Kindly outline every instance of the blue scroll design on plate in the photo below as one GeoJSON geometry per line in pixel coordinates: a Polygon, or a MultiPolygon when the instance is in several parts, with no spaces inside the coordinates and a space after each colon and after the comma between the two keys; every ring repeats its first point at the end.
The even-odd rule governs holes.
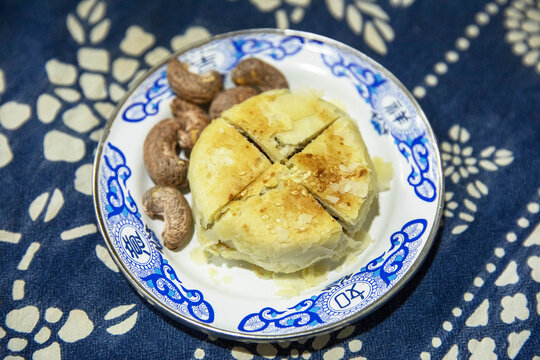
{"type": "Polygon", "coordinates": [[[273,325],[277,328],[302,327],[308,325],[308,326],[321,323],[322,321],[317,312],[319,311],[319,307],[315,306],[316,296],[304,300],[284,311],[279,311],[269,307],[264,308],[258,313],[251,314],[243,318],[238,327],[239,330],[247,332],[256,332],[263,331],[271,325],[273,325]]]}
{"type": "Polygon", "coordinates": [[[107,201],[106,209],[108,218],[121,214],[125,218],[129,212],[139,218],[141,217],[136,204],[127,188],[126,183],[127,179],[131,176],[131,171],[126,164],[126,159],[123,153],[116,147],[109,143],[107,145],[110,151],[104,156],[105,165],[111,170],[112,174],[107,180],[106,197],[107,201]]]}
{"type": "Polygon", "coordinates": [[[214,310],[207,301],[205,301],[202,292],[198,290],[192,290],[186,289],[178,278],[175,271],[163,257],[159,252],[160,264],[160,268],[154,268],[154,273],[147,276],[141,277],[141,280],[146,282],[149,287],[154,289],[160,294],[164,296],[173,302],[179,304],[188,304],[187,309],[190,314],[195,318],[206,323],[210,323],[214,321],[214,310]],[[178,286],[174,283],[177,282],[178,286]]]}
{"type": "Polygon", "coordinates": [[[359,61],[350,60],[339,51],[323,51],[320,55],[323,62],[330,70],[334,76],[348,78],[356,88],[358,93],[372,107],[372,115],[371,122],[375,130],[381,135],[389,133],[393,137],[400,152],[406,159],[411,167],[411,172],[407,179],[408,183],[413,187],[416,195],[422,200],[428,202],[434,201],[437,196],[437,188],[430,172],[430,161],[435,161],[426,143],[425,131],[415,120],[416,111],[413,105],[392,82],[383,77],[380,73],[359,61]]]}
{"type": "Polygon", "coordinates": [[[337,321],[375,301],[382,293],[377,291],[379,281],[388,289],[397,278],[401,274],[410,267],[412,263],[410,250],[421,238],[427,228],[427,219],[416,219],[406,223],[400,230],[393,233],[390,237],[390,248],[378,257],[372,260],[358,272],[344,277],[325,288],[320,294],[301,301],[295,305],[283,311],[277,310],[271,307],[265,307],[257,313],[251,313],[244,317],[238,325],[238,330],[246,332],[263,332],[268,329],[274,332],[315,326],[329,322],[337,321]]]}
{"type": "Polygon", "coordinates": [[[118,252],[122,261],[132,275],[140,279],[142,285],[162,299],[166,303],[184,314],[188,314],[201,322],[210,323],[214,321],[214,310],[209,302],[205,300],[201,291],[184,287],[174,269],[162,255],[163,248],[153,231],[143,223],[136,203],[131,196],[126,183],[132,173],[127,164],[125,155],[120,149],[109,142],[104,147],[103,161],[100,171],[100,180],[99,195],[107,215],[105,222],[111,236],[111,241],[118,252]]]}
{"type": "Polygon", "coordinates": [[[168,85],[166,73],[164,69],[153,83],[151,87],[146,91],[142,100],[133,103],[126,108],[122,114],[122,119],[127,122],[139,122],[143,120],[148,116],[157,114],[159,110],[159,105],[162,100],[169,97],[173,94],[168,85]]]}
{"type": "MultiPolygon", "coordinates": [[[[433,202],[437,196],[436,184],[429,178],[430,174],[430,151],[426,145],[428,142],[424,132],[412,138],[407,133],[399,133],[399,129],[393,128],[389,130],[389,124],[388,120],[384,119],[375,112],[373,112],[371,122],[377,132],[381,135],[387,134],[389,131],[399,151],[405,158],[411,167],[411,171],[407,178],[407,182],[412,186],[417,196],[422,200],[428,202],[433,202]]],[[[404,110],[402,117],[405,117],[404,122],[411,122],[410,118],[404,110]]],[[[415,128],[414,131],[410,131],[411,135],[418,131],[415,128]]]]}
{"type": "Polygon", "coordinates": [[[408,139],[404,141],[396,139],[395,141],[400,152],[407,160],[411,168],[411,172],[407,178],[407,182],[413,187],[416,194],[419,198],[427,202],[431,202],[435,200],[437,195],[436,191],[436,187],[433,181],[426,176],[430,169],[429,158],[429,151],[426,146],[427,140],[423,134],[413,139],[408,139]]]}
{"type": "Polygon", "coordinates": [[[232,40],[232,45],[234,49],[234,55],[236,59],[227,70],[229,70],[235,67],[239,61],[245,57],[260,54],[266,55],[277,61],[283,60],[285,58],[296,54],[301,51],[305,43],[305,39],[300,36],[286,36],[284,37],[280,37],[274,41],[270,38],[244,37],[236,38],[232,40]]]}
{"type": "Polygon", "coordinates": [[[351,80],[354,84],[360,96],[362,96],[368,104],[372,105],[372,99],[377,90],[377,88],[384,84],[387,80],[383,78],[380,74],[375,72],[368,68],[363,66],[356,62],[348,61],[339,53],[335,53],[331,55],[326,53],[321,53],[321,57],[323,62],[330,70],[333,75],[337,77],[345,77],[351,80]]]}
{"type": "Polygon", "coordinates": [[[401,230],[392,234],[390,238],[390,249],[375,259],[369,262],[366,266],[362,268],[358,274],[369,272],[375,276],[379,276],[383,280],[386,285],[390,285],[393,280],[397,277],[398,272],[402,269],[405,260],[409,254],[409,250],[408,245],[413,242],[417,241],[424,233],[427,226],[427,220],[423,219],[418,219],[409,222],[404,225],[401,230]]]}

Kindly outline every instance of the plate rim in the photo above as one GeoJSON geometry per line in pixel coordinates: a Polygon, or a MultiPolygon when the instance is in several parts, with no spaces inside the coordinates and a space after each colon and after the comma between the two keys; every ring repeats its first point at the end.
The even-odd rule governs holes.
{"type": "Polygon", "coordinates": [[[442,171],[442,161],[437,140],[430,123],[421,107],[409,91],[395,75],[378,62],[357,49],[334,39],[314,33],[300,30],[268,28],[255,28],[232,31],[212,36],[206,39],[193,42],[171,53],[142,74],[130,87],[116,105],[114,110],[107,120],[102,134],[95,151],[92,174],[93,203],[99,229],[112,258],[130,284],[138,294],[155,308],[171,318],[195,330],[222,338],[246,342],[266,342],[293,341],[325,334],[336,331],[367,316],[377,310],[400,291],[414,276],[423,264],[433,244],[440,227],[444,203],[443,199],[445,181],[442,171]],[[117,254],[107,233],[99,205],[98,186],[98,174],[105,143],[110,133],[111,128],[121,109],[132,94],[150,75],[154,73],[171,59],[176,58],[186,52],[217,40],[250,34],[276,34],[284,36],[299,36],[309,40],[321,41],[338,49],[345,50],[367,62],[390,79],[403,93],[411,102],[426,127],[427,132],[434,142],[433,146],[434,156],[438,161],[437,168],[439,194],[433,223],[424,246],[407,272],[386,293],[369,305],[357,312],[343,319],[317,328],[282,334],[259,334],[238,332],[219,328],[196,320],[175,312],[163,305],[160,300],[147,290],[139,285],[133,275],[126,267],[117,254]]]}

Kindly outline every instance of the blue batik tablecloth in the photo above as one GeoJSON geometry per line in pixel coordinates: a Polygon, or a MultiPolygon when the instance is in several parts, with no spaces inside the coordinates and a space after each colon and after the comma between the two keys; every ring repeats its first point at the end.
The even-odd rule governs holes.
{"type": "Polygon", "coordinates": [[[0,269],[0,356],[7,359],[106,359],[111,358],[246,359],[259,358],[338,359],[540,359],[540,4],[539,0],[443,1],[413,0],[242,0],[154,2],[137,1],[5,1],[0,2],[0,269]],[[209,337],[164,317],[133,290],[110,257],[96,224],[91,193],[92,160],[106,120],[131,83],[140,74],[179,47],[218,33],[258,27],[294,28],[328,36],[361,50],[388,68],[413,92],[430,121],[440,144],[446,186],[443,222],[434,246],[417,274],[394,298],[372,314],[338,332],[298,342],[271,344],[246,344],[209,337]]]}

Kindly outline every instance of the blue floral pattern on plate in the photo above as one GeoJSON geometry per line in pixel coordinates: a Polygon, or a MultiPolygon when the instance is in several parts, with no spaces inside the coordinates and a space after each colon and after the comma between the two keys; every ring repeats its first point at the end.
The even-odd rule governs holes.
{"type": "Polygon", "coordinates": [[[124,264],[128,265],[130,272],[136,277],[136,281],[171,307],[185,315],[206,323],[212,323],[214,319],[214,311],[211,305],[205,300],[203,295],[199,290],[187,289],[178,277],[175,271],[163,257],[161,245],[153,232],[143,224],[137,205],[127,188],[127,181],[133,173],[127,164],[125,155],[119,148],[107,142],[103,155],[104,160],[101,167],[99,180],[100,184],[98,195],[100,199],[102,210],[106,217],[105,225],[112,235],[112,244],[116,253],[124,264]]]}
{"type": "Polygon", "coordinates": [[[137,122],[142,121],[151,115],[156,115],[159,110],[159,104],[164,100],[174,96],[173,92],[169,88],[166,75],[166,70],[161,70],[157,78],[144,94],[144,96],[139,100],[132,103],[122,112],[122,120],[129,122],[137,122]]]}
{"type": "Polygon", "coordinates": [[[261,55],[268,56],[277,61],[283,60],[285,57],[294,55],[301,51],[305,43],[305,39],[300,36],[287,36],[282,38],[262,38],[240,37],[232,40],[232,44],[235,50],[236,61],[229,66],[228,70],[232,70],[237,63],[244,58],[256,55],[261,55]]]}
{"type": "Polygon", "coordinates": [[[344,77],[349,79],[355,86],[359,94],[364,98],[367,103],[371,105],[373,96],[377,93],[377,88],[385,84],[388,81],[382,77],[382,75],[354,61],[348,61],[338,52],[331,54],[322,52],[321,57],[323,62],[330,70],[332,74],[337,77],[344,77]]]}

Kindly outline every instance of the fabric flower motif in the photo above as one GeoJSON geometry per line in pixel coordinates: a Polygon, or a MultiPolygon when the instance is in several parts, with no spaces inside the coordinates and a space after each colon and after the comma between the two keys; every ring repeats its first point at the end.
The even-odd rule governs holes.
{"type": "Polygon", "coordinates": [[[458,207],[458,203],[457,202],[452,200],[454,196],[453,192],[446,191],[444,196],[445,200],[444,216],[447,217],[453,217],[454,215],[453,211],[458,207]]]}
{"type": "Polygon", "coordinates": [[[311,4],[311,0],[250,0],[251,3],[256,6],[259,11],[264,12],[274,12],[277,28],[286,29],[290,27],[290,22],[299,23],[303,18],[305,13],[305,9],[311,4]]]}
{"type": "MultiPolygon", "coordinates": [[[[387,48],[386,43],[393,41],[395,35],[393,30],[388,23],[390,19],[387,13],[377,4],[377,0],[326,0],[327,9],[334,18],[338,20],[345,19],[347,24],[353,33],[357,35],[362,34],[365,42],[371,49],[382,55],[387,54],[387,48]]],[[[264,12],[274,12],[277,27],[284,29],[289,28],[291,23],[299,23],[304,17],[305,13],[305,9],[311,5],[311,0],[250,0],[251,3],[256,6],[259,11],[264,12]]],[[[392,0],[392,6],[399,7],[406,7],[411,5],[415,0],[392,0]]]]}
{"type": "Polygon", "coordinates": [[[477,160],[471,156],[473,152],[473,147],[463,145],[470,139],[470,135],[468,131],[458,125],[454,125],[449,131],[449,137],[454,141],[453,145],[447,142],[442,142],[441,146],[443,163],[445,168],[444,173],[445,176],[450,176],[451,180],[455,183],[459,182],[460,179],[469,177],[469,174],[477,174],[479,171],[477,167],[477,160]]]}
{"type": "Polygon", "coordinates": [[[487,337],[482,339],[481,338],[481,342],[475,339],[470,339],[467,345],[468,349],[471,354],[469,360],[496,360],[497,356],[494,351],[496,346],[495,341],[491,338],[487,337]]]}
{"type": "Polygon", "coordinates": [[[527,299],[525,295],[521,293],[517,293],[512,296],[506,296],[501,299],[502,310],[500,314],[501,319],[504,323],[508,324],[512,323],[517,320],[525,320],[529,318],[529,311],[527,305],[527,299]]]}
{"type": "Polygon", "coordinates": [[[33,341],[43,346],[33,353],[33,358],[61,359],[61,348],[60,343],[73,343],[83,340],[96,330],[101,331],[101,327],[106,327],[106,331],[112,335],[122,335],[130,331],[136,323],[138,315],[138,311],[132,312],[130,316],[125,315],[136,306],[134,304],[116,306],[109,310],[103,318],[105,322],[98,320],[101,324],[97,328],[86,312],[80,309],[72,309],[66,317],[61,309],[54,307],[50,307],[41,312],[36,306],[30,305],[14,309],[7,313],[5,318],[6,330],[0,328],[0,337],[8,336],[6,355],[10,352],[17,353],[25,349],[29,342],[33,341]],[[62,322],[62,324],[57,333],[53,335],[51,328],[58,327],[54,324],[62,322]],[[39,314],[44,314],[42,319],[39,314]],[[53,338],[53,342],[48,341],[53,338]]]}
{"type": "Polygon", "coordinates": [[[451,127],[448,132],[449,138],[453,142],[443,141],[440,147],[444,170],[444,176],[449,177],[451,181],[455,184],[464,179],[470,179],[465,188],[466,191],[462,194],[461,200],[457,198],[456,193],[448,191],[445,194],[445,203],[444,216],[447,218],[456,218],[457,223],[452,226],[452,234],[457,235],[463,233],[475,219],[475,215],[478,210],[477,200],[488,194],[490,189],[481,181],[477,179],[472,179],[472,175],[480,174],[480,170],[493,171],[497,170],[502,166],[507,166],[513,162],[513,153],[505,149],[498,149],[494,146],[489,146],[476,155],[472,146],[468,145],[470,138],[470,133],[464,128],[456,124],[451,127]]]}
{"type": "Polygon", "coordinates": [[[477,159],[473,154],[474,151],[472,146],[467,146],[470,136],[469,132],[465,129],[456,124],[449,129],[449,138],[454,142],[452,144],[446,141],[441,142],[442,157],[444,169],[444,175],[450,178],[453,183],[457,183],[462,179],[466,179],[471,175],[479,173],[479,167],[485,170],[492,171],[498,170],[498,166],[506,166],[513,162],[513,153],[505,149],[501,149],[497,150],[494,146],[490,146],[481,151],[477,159]]]}
{"type": "MultiPolygon", "coordinates": [[[[340,340],[345,340],[342,345],[330,346],[333,334],[318,335],[306,344],[308,348],[316,351],[323,350],[324,352],[322,358],[327,359],[347,359],[352,358],[360,360],[366,358],[362,356],[358,356],[363,347],[362,341],[354,338],[349,339],[356,329],[354,325],[349,325],[335,335],[335,339],[340,340]],[[347,342],[347,346],[343,346],[347,342]]],[[[235,346],[231,350],[231,357],[235,359],[251,359],[255,356],[261,356],[265,358],[271,359],[275,358],[279,351],[277,347],[272,344],[260,343],[256,345],[235,346]]],[[[280,342],[279,345],[287,355],[291,358],[309,359],[311,355],[311,351],[307,349],[302,350],[300,347],[306,342],[280,342]]]]}
{"type": "MultiPolygon", "coordinates": [[[[51,87],[37,98],[37,117],[43,124],[57,124],[62,121],[62,126],[55,126],[46,133],[43,140],[43,148],[44,158],[49,161],[73,163],[76,167],[73,177],[73,183],[75,190],[89,197],[92,193],[92,164],[83,161],[88,151],[93,151],[94,145],[101,137],[105,123],[115,109],[116,104],[124,95],[131,84],[150,67],[155,65],[172,52],[193,42],[209,38],[211,34],[203,27],[196,26],[188,28],[185,33],[171,38],[170,48],[155,45],[156,39],[153,34],[136,25],[127,28],[124,36],[118,45],[121,53],[115,59],[111,57],[109,50],[100,46],[109,34],[111,22],[106,16],[106,5],[105,1],[83,0],[77,6],[74,12],[67,15],[66,24],[69,34],[79,47],[76,53],[76,64],[54,58],[47,61],[45,68],[51,87]]],[[[53,193],[45,192],[37,196],[31,203],[28,212],[34,222],[45,212],[43,221],[48,222],[55,217],[68,199],[64,199],[62,189],[55,189],[53,193]]],[[[67,240],[79,238],[97,232],[95,224],[84,224],[63,231],[60,235],[60,239],[67,240]]],[[[97,257],[106,267],[115,272],[119,271],[106,248],[96,244],[95,253],[97,257]]]]}
{"type": "MultiPolygon", "coordinates": [[[[106,6],[103,1],[83,0],[77,7],[75,13],[71,13],[67,16],[66,23],[70,35],[80,46],[77,55],[77,65],[72,64],[56,59],[50,59],[46,64],[47,75],[53,87],[52,91],[40,95],[37,102],[38,119],[45,124],[52,123],[61,118],[68,131],[52,129],[44,137],[43,146],[45,160],[78,163],[84,158],[87,151],[84,137],[97,142],[101,136],[104,124],[115,109],[115,105],[123,96],[131,84],[150,67],[156,64],[172,52],[168,49],[160,46],[154,48],[155,36],[138,26],[129,26],[119,45],[121,55],[112,60],[108,50],[97,46],[107,37],[110,27],[110,20],[106,17],[106,6]]],[[[171,41],[171,49],[176,50],[191,42],[209,38],[211,34],[203,27],[191,27],[182,35],[173,37],[171,41]]],[[[92,164],[84,163],[79,165],[74,175],[74,186],[77,191],[91,196],[91,184],[92,164]]]]}
{"type": "Polygon", "coordinates": [[[512,50],[515,55],[522,57],[522,61],[525,66],[531,67],[535,67],[536,72],[540,74],[540,2],[532,0],[514,0],[505,11],[505,20],[504,24],[507,30],[506,37],[506,41],[512,45],[512,50]]]}
{"type": "MultiPolygon", "coordinates": [[[[0,129],[11,130],[16,130],[31,118],[31,109],[29,105],[13,101],[9,101],[4,104],[0,103],[0,129]]],[[[1,132],[0,133],[0,169],[8,165],[13,160],[14,156],[10,146],[8,137],[1,132]]],[[[6,89],[6,84],[4,71],[0,68],[0,97],[6,89]]]]}
{"type": "MultiPolygon", "coordinates": [[[[345,19],[352,32],[358,35],[362,34],[365,42],[371,49],[382,55],[387,54],[387,48],[386,43],[394,40],[395,34],[392,28],[389,24],[390,19],[387,13],[377,4],[376,0],[358,0],[354,1],[342,0],[326,0],[327,7],[331,15],[338,20],[345,19]]],[[[411,2],[406,0],[400,2],[406,2],[411,2]]]]}
{"type": "Polygon", "coordinates": [[[479,180],[476,180],[467,184],[466,189],[466,196],[459,202],[456,198],[454,192],[445,191],[445,201],[444,216],[447,218],[452,218],[457,214],[458,224],[453,226],[451,232],[455,235],[460,234],[467,230],[469,226],[475,219],[475,215],[478,210],[478,207],[475,202],[482,197],[487,195],[489,191],[486,185],[479,180]]]}

